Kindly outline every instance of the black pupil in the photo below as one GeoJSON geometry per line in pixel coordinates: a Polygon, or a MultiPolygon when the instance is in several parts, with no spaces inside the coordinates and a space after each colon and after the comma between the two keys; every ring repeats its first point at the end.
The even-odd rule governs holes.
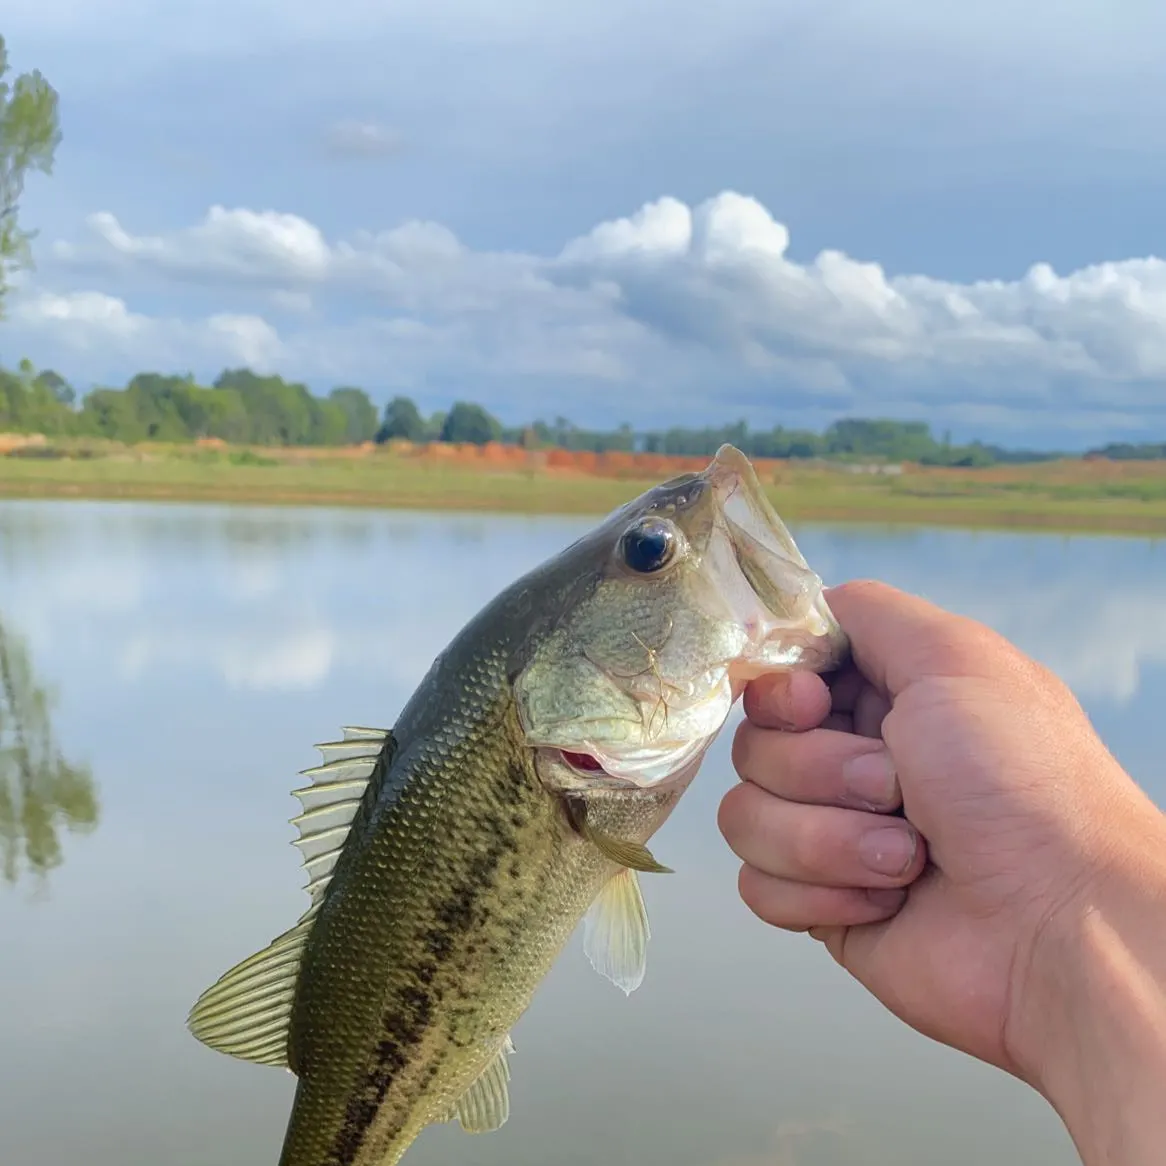
{"type": "Polygon", "coordinates": [[[640,573],[650,573],[659,569],[668,561],[672,544],[671,532],[662,523],[652,522],[632,529],[624,536],[623,549],[625,562],[633,570],[640,573]]]}

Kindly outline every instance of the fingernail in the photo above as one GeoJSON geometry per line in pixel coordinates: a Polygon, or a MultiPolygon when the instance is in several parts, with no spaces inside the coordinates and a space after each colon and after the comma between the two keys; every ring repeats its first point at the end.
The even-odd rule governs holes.
{"type": "Polygon", "coordinates": [[[845,762],[842,767],[843,779],[850,793],[862,802],[877,806],[885,806],[895,801],[896,789],[896,776],[889,751],[881,749],[861,754],[845,762]]]}
{"type": "Polygon", "coordinates": [[[909,828],[885,827],[871,830],[859,840],[859,856],[866,867],[874,873],[887,876],[899,876],[906,870],[914,858],[916,847],[914,831],[909,828]]]}

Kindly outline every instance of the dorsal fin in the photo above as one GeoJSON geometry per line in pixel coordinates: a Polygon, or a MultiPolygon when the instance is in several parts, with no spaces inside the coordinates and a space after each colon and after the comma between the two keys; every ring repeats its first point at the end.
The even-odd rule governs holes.
{"type": "Polygon", "coordinates": [[[327,761],[302,773],[315,779],[310,786],[294,791],[304,811],[292,820],[301,835],[293,843],[301,849],[309,876],[307,887],[312,902],[300,920],[263,950],[251,955],[229,970],[199,997],[187,1021],[193,1036],[217,1051],[253,1062],[286,1068],[288,1027],[302,953],[338,858],[372,775],[382,761],[387,769],[397,746],[389,730],[344,727],[344,740],[317,745],[327,761]]]}
{"type": "Polygon", "coordinates": [[[309,878],[306,888],[315,907],[321,901],[368,784],[382,758],[386,768],[391,764],[396,742],[389,730],[349,726],[343,728],[343,740],[320,743],[316,747],[326,759],[322,764],[302,771],[302,776],[312,777],[312,784],[292,792],[301,802],[302,812],[291,820],[301,836],[293,842],[301,851],[309,878]]]}

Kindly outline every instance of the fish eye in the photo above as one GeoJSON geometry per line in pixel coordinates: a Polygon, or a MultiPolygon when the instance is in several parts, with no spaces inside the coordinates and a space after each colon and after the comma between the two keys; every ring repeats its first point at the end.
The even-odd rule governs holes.
{"type": "Polygon", "coordinates": [[[627,530],[621,539],[621,551],[624,561],[629,568],[640,574],[650,574],[660,570],[669,563],[675,554],[677,541],[671,524],[658,518],[646,518],[627,530]]]}

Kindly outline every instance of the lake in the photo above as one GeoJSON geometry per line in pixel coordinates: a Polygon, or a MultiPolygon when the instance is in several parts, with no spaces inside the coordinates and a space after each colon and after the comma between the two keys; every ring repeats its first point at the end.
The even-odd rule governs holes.
{"type": "MultiPolygon", "coordinates": [[[[9,666],[27,670],[18,683],[45,691],[52,742],[36,741],[46,774],[30,829],[43,872],[20,860],[0,882],[0,1162],[31,1166],[275,1166],[295,1082],[288,1073],[232,1060],[200,1046],[183,1026],[190,1003],[224,970],[290,925],[307,904],[291,825],[298,771],[319,761],[313,746],[347,724],[388,725],[435,655],[460,624],[505,583],[582,532],[589,520],[128,504],[0,503],[0,611],[9,666]]],[[[977,1166],[994,1161],[1069,1166],[1078,1160],[1050,1109],[1022,1084],[908,1031],[835,967],[819,944],[763,926],[736,898],[737,862],[716,830],[716,803],[735,778],[729,763],[730,725],[652,849],[677,874],[642,880],[653,929],[646,981],[629,999],[590,969],[576,935],[515,1031],[511,1121],[499,1132],[471,1137],[455,1126],[429,1128],[406,1156],[408,1166],[583,1166],[665,1162],[674,1166],[977,1166]]],[[[1159,804],[1166,804],[1161,711],[1166,698],[1166,545],[1146,540],[802,526],[794,530],[812,565],[830,582],[875,575],[991,623],[1072,683],[1107,742],[1159,804]]],[[[12,858],[11,839],[0,830],[0,860],[12,858]]]]}

